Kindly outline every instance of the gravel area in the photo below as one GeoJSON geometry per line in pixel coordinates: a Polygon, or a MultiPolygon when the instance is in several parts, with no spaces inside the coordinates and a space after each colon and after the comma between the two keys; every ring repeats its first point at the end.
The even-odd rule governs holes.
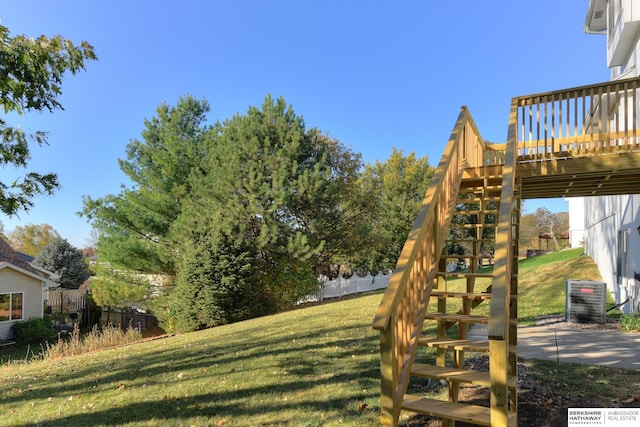
{"type": "Polygon", "coordinates": [[[547,326],[559,329],[575,328],[582,329],[618,330],[619,330],[619,324],[617,320],[608,318],[606,319],[606,323],[579,323],[566,321],[565,316],[563,315],[548,315],[544,316],[538,316],[536,319],[536,324],[540,326],[547,326]]]}

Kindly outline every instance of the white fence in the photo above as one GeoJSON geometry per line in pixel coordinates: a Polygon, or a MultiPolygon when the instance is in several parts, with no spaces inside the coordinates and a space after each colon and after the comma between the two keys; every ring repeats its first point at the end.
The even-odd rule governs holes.
{"type": "Polygon", "coordinates": [[[391,273],[385,274],[380,273],[372,277],[369,272],[366,276],[360,277],[355,274],[348,278],[339,277],[333,280],[329,280],[325,277],[321,278],[322,285],[318,293],[314,295],[310,295],[299,303],[321,301],[328,298],[334,298],[357,293],[361,293],[384,288],[388,286],[391,273]]]}

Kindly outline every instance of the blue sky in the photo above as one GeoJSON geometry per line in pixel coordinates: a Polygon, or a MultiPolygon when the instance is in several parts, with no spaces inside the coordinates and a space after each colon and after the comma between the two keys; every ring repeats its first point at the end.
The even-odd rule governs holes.
{"type": "MultiPolygon", "coordinates": [[[[432,166],[438,163],[461,106],[468,106],[485,140],[503,143],[506,138],[509,104],[512,97],[609,80],[604,37],[584,34],[583,29],[588,1],[539,0],[534,2],[506,0],[480,1],[404,1],[340,0],[128,1],[93,2],[70,0],[2,2],[0,20],[12,33],[33,36],[59,34],[76,42],[85,40],[94,45],[100,61],[89,63],[86,71],[65,79],[61,101],[66,111],[27,114],[9,121],[28,130],[48,130],[50,146],[33,148],[29,170],[58,173],[62,188],[53,197],[37,197],[33,210],[12,218],[0,216],[7,232],[17,225],[48,223],[78,248],[86,246],[92,227],[75,214],[82,209],[82,196],[98,197],[119,192],[126,180],[116,164],[131,139],[140,138],[144,119],[154,117],[156,107],[164,102],[174,106],[179,97],[188,94],[211,102],[210,124],[260,105],[267,94],[284,97],[309,127],[317,127],[361,154],[367,163],[387,159],[393,147],[428,157],[432,166]]],[[[543,204],[553,211],[566,210],[566,204],[528,201],[525,206],[528,212],[543,204]]],[[[18,176],[24,171],[6,168],[0,172],[0,179],[18,176]]]]}

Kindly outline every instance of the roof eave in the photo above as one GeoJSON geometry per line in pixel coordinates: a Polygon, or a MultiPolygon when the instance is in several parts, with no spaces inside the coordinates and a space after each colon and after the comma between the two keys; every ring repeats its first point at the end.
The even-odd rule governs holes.
{"type": "Polygon", "coordinates": [[[607,4],[607,0],[590,0],[589,3],[587,13],[585,20],[584,29],[585,33],[590,34],[606,34],[607,32],[606,10],[607,4]]]}

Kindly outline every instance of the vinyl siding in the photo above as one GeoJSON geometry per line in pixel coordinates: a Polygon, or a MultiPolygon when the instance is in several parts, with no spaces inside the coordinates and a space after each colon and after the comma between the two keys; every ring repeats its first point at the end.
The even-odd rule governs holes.
{"type": "MultiPolygon", "coordinates": [[[[42,281],[29,276],[10,268],[4,268],[0,270],[0,294],[7,293],[14,293],[23,292],[23,320],[27,320],[33,317],[43,317],[43,304],[42,281]]],[[[11,327],[15,321],[0,321],[0,339],[5,339],[10,338],[12,334],[11,327]]]]}

